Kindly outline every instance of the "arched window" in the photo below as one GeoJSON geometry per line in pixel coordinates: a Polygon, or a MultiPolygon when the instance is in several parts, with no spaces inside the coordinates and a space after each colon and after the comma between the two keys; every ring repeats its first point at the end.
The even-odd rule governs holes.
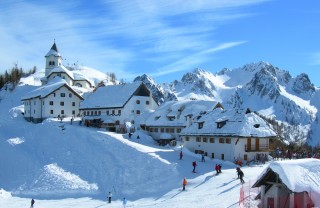
{"type": "Polygon", "coordinates": [[[136,104],[140,104],[140,100],[136,100],[136,104]]]}

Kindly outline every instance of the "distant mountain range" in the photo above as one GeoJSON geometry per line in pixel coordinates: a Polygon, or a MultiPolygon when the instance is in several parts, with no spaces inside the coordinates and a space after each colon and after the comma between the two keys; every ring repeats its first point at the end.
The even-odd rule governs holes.
{"type": "Polygon", "coordinates": [[[318,110],[320,106],[320,88],[315,87],[311,82],[307,74],[303,73],[296,77],[292,77],[289,72],[278,68],[266,62],[259,62],[245,65],[231,70],[226,68],[214,74],[204,70],[196,69],[183,75],[180,81],[176,80],[170,83],[157,84],[152,78],[145,74],[137,77],[133,81],[141,81],[145,83],[147,87],[151,89],[157,102],[160,104],[167,101],[186,99],[196,99],[213,100],[221,102],[225,108],[239,108],[243,109],[248,108],[258,113],[272,123],[285,142],[307,142],[312,145],[320,144],[320,130],[319,118],[320,114],[318,110]]]}

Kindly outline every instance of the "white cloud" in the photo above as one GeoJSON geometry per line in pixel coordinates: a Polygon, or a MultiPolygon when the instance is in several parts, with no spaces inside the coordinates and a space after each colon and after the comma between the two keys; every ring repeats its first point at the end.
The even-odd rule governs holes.
{"type": "Polygon", "coordinates": [[[208,51],[208,45],[217,45],[223,41],[215,39],[215,34],[219,27],[226,22],[252,15],[243,11],[242,8],[263,2],[265,0],[235,0],[189,1],[175,0],[145,1],[141,0],[131,1],[114,1],[96,2],[78,1],[57,1],[49,3],[45,1],[9,1],[3,0],[0,4],[0,46],[0,70],[9,69],[17,60],[20,66],[28,68],[34,65],[44,68],[44,56],[51,46],[54,38],[66,63],[78,62],[96,69],[107,71],[118,71],[122,74],[138,74],[140,69],[134,69],[134,66],[140,65],[147,68],[150,63],[157,67],[174,65],[169,63],[175,63],[175,68],[183,68],[183,66],[178,67],[178,64],[185,64],[194,62],[198,63],[207,58],[206,55],[216,51],[208,51]],[[197,60],[190,60],[196,57],[197,60]]]}
{"type": "Polygon", "coordinates": [[[181,71],[189,70],[190,68],[191,67],[196,65],[204,61],[203,59],[205,59],[209,58],[207,55],[211,54],[233,47],[240,45],[241,44],[243,44],[247,41],[238,41],[240,42],[236,42],[224,43],[213,48],[208,49],[189,56],[170,64],[161,68],[155,73],[151,74],[151,75],[155,77],[164,75],[176,72],[181,71]]]}

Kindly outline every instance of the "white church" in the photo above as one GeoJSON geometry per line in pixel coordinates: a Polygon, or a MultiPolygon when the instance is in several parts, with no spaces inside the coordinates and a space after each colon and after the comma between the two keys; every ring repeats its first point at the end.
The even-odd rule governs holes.
{"type": "Polygon", "coordinates": [[[55,42],[54,43],[49,51],[45,56],[46,62],[45,77],[41,78],[42,86],[24,95],[21,99],[24,105],[24,117],[27,121],[31,121],[37,123],[41,122],[47,118],[60,117],[58,118],[79,116],[79,109],[80,103],[83,99],[81,95],[77,92],[79,88],[90,89],[95,85],[87,79],[78,71],[72,71],[63,66],[62,61],[62,57],[60,54],[55,42]]]}

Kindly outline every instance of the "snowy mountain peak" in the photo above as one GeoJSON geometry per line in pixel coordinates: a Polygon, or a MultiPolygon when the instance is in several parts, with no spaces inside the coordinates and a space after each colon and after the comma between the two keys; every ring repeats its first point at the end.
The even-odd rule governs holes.
{"type": "Polygon", "coordinates": [[[310,95],[314,93],[315,92],[315,88],[313,84],[311,83],[309,78],[307,74],[303,73],[299,75],[295,78],[292,88],[292,89],[295,93],[300,94],[308,93],[310,95]]]}

